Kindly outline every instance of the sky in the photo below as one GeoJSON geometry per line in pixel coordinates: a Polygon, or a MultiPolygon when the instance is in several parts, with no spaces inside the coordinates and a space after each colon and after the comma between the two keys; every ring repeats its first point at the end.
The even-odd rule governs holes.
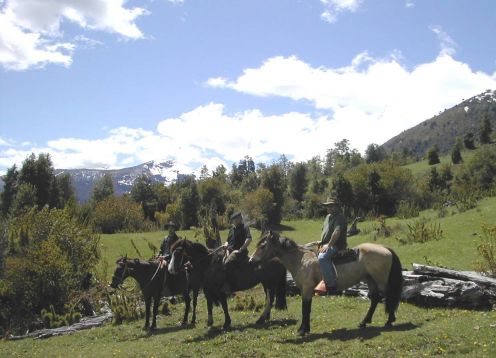
{"type": "Polygon", "coordinates": [[[440,112],[488,89],[496,90],[496,0],[127,0],[0,0],[0,174],[15,164],[19,166],[30,153],[50,153],[55,168],[122,168],[153,160],[173,160],[180,173],[192,173],[205,164],[211,171],[221,164],[228,168],[248,154],[257,163],[269,163],[283,154],[293,162],[304,161],[324,154],[337,142],[348,138],[351,147],[363,153],[369,144],[380,144],[440,112]]]}

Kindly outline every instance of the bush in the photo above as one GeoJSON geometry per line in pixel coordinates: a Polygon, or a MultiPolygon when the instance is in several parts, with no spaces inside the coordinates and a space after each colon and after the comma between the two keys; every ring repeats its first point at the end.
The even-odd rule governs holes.
{"type": "Polygon", "coordinates": [[[4,234],[8,239],[4,268],[0,277],[0,326],[16,330],[29,328],[31,322],[42,309],[48,310],[52,306],[54,311],[61,315],[66,313],[67,305],[73,297],[86,289],[85,285],[88,275],[94,268],[99,258],[99,237],[78,224],[63,210],[45,208],[40,211],[33,209],[23,215],[5,223],[4,234]]]}
{"type": "Polygon", "coordinates": [[[434,223],[431,225],[428,224],[428,220],[424,218],[419,218],[421,219],[415,220],[412,224],[408,224],[408,232],[405,238],[396,238],[402,244],[424,243],[433,240],[440,240],[443,236],[443,232],[441,228],[439,223],[434,223]]]}
{"type": "Polygon", "coordinates": [[[265,188],[260,188],[255,191],[247,194],[242,205],[243,211],[257,228],[263,228],[269,221],[270,214],[275,204],[274,201],[274,196],[270,190],[265,188]]]}
{"type": "Polygon", "coordinates": [[[400,202],[396,211],[396,215],[398,218],[405,219],[409,218],[418,217],[420,212],[420,209],[416,204],[409,201],[400,201],[400,202]]]}
{"type": "Polygon", "coordinates": [[[95,230],[102,233],[109,234],[117,232],[130,232],[143,231],[146,227],[143,211],[140,205],[124,197],[110,196],[100,202],[95,206],[92,223],[95,230]]]}
{"type": "Polygon", "coordinates": [[[496,277],[496,225],[491,226],[487,225],[482,225],[482,234],[479,241],[477,245],[477,250],[483,261],[478,261],[476,264],[476,271],[484,273],[489,273],[491,276],[496,277]]]}

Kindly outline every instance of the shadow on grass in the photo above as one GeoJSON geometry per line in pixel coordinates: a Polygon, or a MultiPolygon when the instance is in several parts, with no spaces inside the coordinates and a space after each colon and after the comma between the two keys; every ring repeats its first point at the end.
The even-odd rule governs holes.
{"type": "Polygon", "coordinates": [[[392,328],[370,326],[366,328],[360,328],[350,329],[344,328],[335,330],[331,332],[315,333],[311,333],[303,337],[297,337],[284,340],[280,343],[287,343],[300,344],[304,342],[310,342],[322,339],[346,341],[359,339],[360,340],[368,340],[379,336],[383,332],[392,332],[396,331],[398,332],[414,330],[422,326],[411,323],[404,323],[393,326],[392,328]]]}
{"type": "Polygon", "coordinates": [[[184,325],[178,324],[176,325],[169,326],[153,329],[155,330],[149,330],[147,331],[143,330],[143,333],[137,337],[136,338],[136,339],[147,338],[156,335],[166,334],[169,333],[178,332],[184,330],[190,329],[195,327],[195,325],[190,325],[192,324],[184,325]]]}
{"type": "MultiPolygon", "coordinates": [[[[241,326],[233,326],[227,331],[232,332],[242,332],[247,329],[251,328],[261,330],[268,329],[274,326],[283,326],[296,325],[297,320],[293,319],[282,319],[280,320],[273,320],[266,323],[262,324],[253,323],[241,326]]],[[[196,337],[185,341],[187,343],[194,343],[206,341],[214,338],[218,336],[226,333],[226,331],[220,327],[210,327],[205,334],[196,337]]]]}
{"type": "Polygon", "coordinates": [[[279,232],[288,231],[294,231],[295,229],[294,227],[287,225],[281,224],[277,224],[279,225],[271,225],[270,228],[271,230],[279,232]]]}

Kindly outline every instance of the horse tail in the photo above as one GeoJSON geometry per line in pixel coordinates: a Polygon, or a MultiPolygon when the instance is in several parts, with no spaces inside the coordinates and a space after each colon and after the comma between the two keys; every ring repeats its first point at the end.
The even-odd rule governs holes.
{"type": "Polygon", "coordinates": [[[393,314],[398,308],[401,297],[403,286],[404,279],[403,279],[401,263],[398,256],[392,249],[388,248],[392,255],[392,262],[387,285],[385,296],[385,308],[387,313],[393,314]]]}
{"type": "Polygon", "coordinates": [[[287,308],[286,295],[286,270],[287,269],[283,268],[280,275],[278,282],[276,284],[276,289],[275,291],[276,295],[275,304],[275,308],[278,310],[286,310],[287,308]]]}

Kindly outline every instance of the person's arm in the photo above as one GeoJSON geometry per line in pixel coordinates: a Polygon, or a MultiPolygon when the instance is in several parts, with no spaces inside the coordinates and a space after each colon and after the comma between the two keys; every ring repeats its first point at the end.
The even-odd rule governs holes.
{"type": "Polygon", "coordinates": [[[246,237],[245,241],[240,249],[240,251],[247,250],[247,248],[251,242],[252,240],[251,234],[248,226],[246,226],[245,229],[246,237]]]}

